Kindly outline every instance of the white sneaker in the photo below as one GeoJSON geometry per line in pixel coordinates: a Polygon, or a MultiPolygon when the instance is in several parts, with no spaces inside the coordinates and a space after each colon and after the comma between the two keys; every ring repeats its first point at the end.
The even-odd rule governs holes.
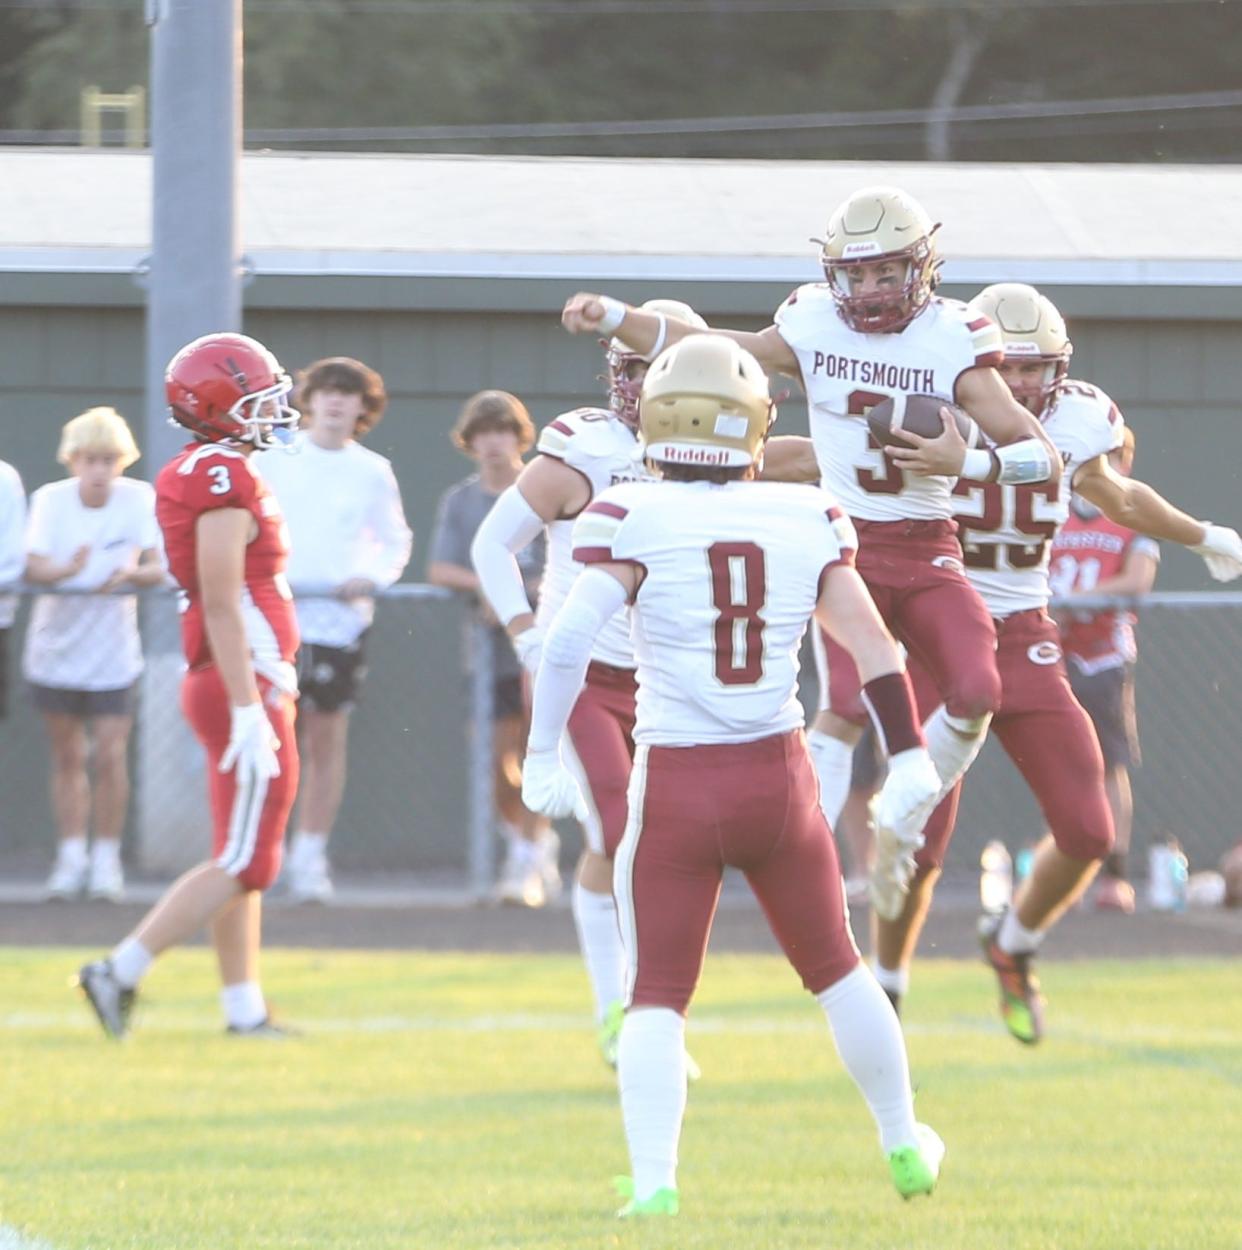
{"type": "Polygon", "coordinates": [[[290,858],[288,895],[291,900],[297,902],[327,902],[333,897],[334,890],[328,861],[324,855],[290,858]]]}
{"type": "Polygon", "coordinates": [[[509,843],[509,851],[494,892],[495,899],[500,902],[535,908],[541,907],[546,902],[547,894],[538,848],[523,839],[512,839],[509,843]]]}
{"type": "Polygon", "coordinates": [[[65,900],[78,898],[86,888],[89,870],[89,863],[86,859],[78,860],[66,860],[58,856],[45,885],[46,897],[50,900],[65,900]]]}
{"type": "Polygon", "coordinates": [[[90,866],[87,887],[87,894],[90,899],[117,902],[122,900],[124,892],[124,881],[123,872],[119,861],[113,858],[106,859],[93,859],[90,866]]]}

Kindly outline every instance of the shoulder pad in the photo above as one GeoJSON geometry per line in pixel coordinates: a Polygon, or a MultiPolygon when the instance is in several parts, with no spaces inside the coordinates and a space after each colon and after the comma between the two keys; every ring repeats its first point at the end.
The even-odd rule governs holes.
{"type": "Polygon", "coordinates": [[[559,416],[541,431],[536,449],[539,453],[549,455],[561,460],[573,467],[581,469],[596,461],[615,458],[632,450],[635,443],[634,435],[608,411],[598,408],[580,408],[559,416]]]}

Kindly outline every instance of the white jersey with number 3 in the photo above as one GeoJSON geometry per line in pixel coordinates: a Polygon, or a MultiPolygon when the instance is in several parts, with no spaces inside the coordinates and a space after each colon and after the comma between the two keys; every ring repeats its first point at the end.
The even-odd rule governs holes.
{"type": "Polygon", "coordinates": [[[959,375],[974,367],[999,365],[1003,359],[1000,333],[989,319],[971,314],[961,302],[935,297],[904,329],[893,333],[862,333],[851,328],[842,318],[827,284],[809,284],[795,290],[775,314],[775,327],[797,358],[807,395],[810,431],[824,487],[839,499],[849,516],[874,521],[949,518],[953,511],[950,494],[954,478],[905,474],[886,456],[869,431],[865,414],[883,399],[900,394],[932,394],[951,402],[959,375]]]}
{"type": "MultiPolygon", "coordinates": [[[[607,409],[583,408],[560,415],[540,432],[536,452],[557,459],[580,474],[590,486],[592,499],[615,484],[640,480],[655,480],[644,464],[642,448],[632,430],[607,409]]],[[[574,519],[554,521],[547,526],[547,555],[537,614],[537,623],[547,627],[565,599],[583,566],[573,559],[572,538],[574,519]]],[[[635,661],[627,611],[623,609],[608,623],[598,637],[590,658],[615,667],[634,669],[635,661]]]]}
{"type": "Polygon", "coordinates": [[[1064,468],[1060,483],[1017,486],[959,480],[955,490],[956,517],[969,581],[977,589],[992,616],[999,619],[1020,611],[1046,606],[1050,596],[1048,573],[1051,540],[1068,518],[1068,497],[1073,476],[1080,466],[1121,446],[1125,427],[1120,411],[1107,394],[1085,382],[1064,381],[1041,421],[1046,433],[1063,458],[1064,468]]]}
{"type": "Polygon", "coordinates": [[[636,743],[669,746],[746,742],[802,726],[805,715],[797,697],[800,643],[819,597],[824,571],[836,564],[852,563],[857,543],[853,528],[834,498],[818,488],[775,483],[733,482],[724,484],[669,482],[625,484],[604,492],[580,517],[574,530],[574,555],[584,563],[633,562],[645,572],[631,612],[638,671],[636,743]]]}

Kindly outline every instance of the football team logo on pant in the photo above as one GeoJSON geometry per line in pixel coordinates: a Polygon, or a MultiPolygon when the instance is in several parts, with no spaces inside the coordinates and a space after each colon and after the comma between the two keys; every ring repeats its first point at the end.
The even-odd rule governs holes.
{"type": "Polygon", "coordinates": [[[1062,651],[1058,644],[1049,640],[1044,640],[1028,648],[1027,654],[1030,661],[1035,664],[1047,666],[1056,664],[1061,659],[1062,651]]]}

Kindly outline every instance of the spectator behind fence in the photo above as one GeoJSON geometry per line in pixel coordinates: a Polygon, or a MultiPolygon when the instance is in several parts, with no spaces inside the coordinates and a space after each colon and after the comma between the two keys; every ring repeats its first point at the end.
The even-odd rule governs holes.
{"type": "Polygon", "coordinates": [[[37,595],[26,634],[23,666],[35,706],[43,713],[52,749],[50,792],[59,841],[57,857],[46,887],[48,898],[71,898],[86,890],[92,898],[119,900],[124,889],[119,846],[127,811],[129,787],[127,749],[133,714],[132,687],[143,666],[135,595],[111,593],[160,583],[165,577],[155,516],[153,488],[145,482],[120,476],[141,455],[125,419],[110,407],[96,407],[65,424],[56,458],[71,473],[69,479],[44,485],[33,493],[26,535],[26,580],[84,594],[37,595]],[[94,832],[88,855],[88,828],[94,832]],[[88,725],[94,740],[88,751],[88,725]]]}
{"type": "MultiPolygon", "coordinates": [[[[521,802],[521,763],[529,721],[522,683],[522,670],[507,634],[483,599],[469,553],[475,533],[501,493],[515,482],[523,467],[522,456],[534,444],[534,428],[526,408],[514,395],[491,389],[472,396],[464,406],[450,435],[456,447],[478,463],[478,470],[441,495],[431,544],[428,581],[470,595],[484,619],[490,624],[495,671],[493,747],[496,803],[507,856],[496,891],[499,900],[536,907],[560,893],[559,841],[544,817],[531,813],[521,802]]],[[[542,574],[544,559],[543,535],[516,556],[529,595],[542,574]]]]}
{"type": "Polygon", "coordinates": [[[389,461],[357,442],[380,423],[388,400],[381,375],[355,359],[336,357],[316,361],[301,373],[294,403],[303,416],[291,455],[280,449],[258,455],[254,463],[277,497],[289,529],[291,547],[288,574],[292,587],[315,587],[336,597],[300,598],[296,606],[300,631],[298,724],[303,762],[297,819],[288,862],[288,895],[296,901],[327,901],[333,892],[327,849],[342,800],[346,780],[349,719],[366,673],[366,637],[374,616],[374,593],[397,582],[410,559],[413,537],[404,515],[399,488],[389,461]]]}
{"type": "MultiPolygon", "coordinates": [[[[1050,584],[1061,605],[1057,613],[1072,691],[1092,720],[1103,753],[1106,789],[1116,834],[1115,846],[1103,862],[1095,897],[1097,908],[1131,913],[1136,901],[1127,873],[1127,855],[1131,840],[1133,804],[1129,770],[1141,764],[1135,707],[1134,674],[1137,655],[1133,613],[1122,610],[1074,610],[1071,605],[1075,597],[1106,595],[1140,597],[1152,591],[1161,554],[1157,542],[1104,517],[1096,507],[1074,494],[1069,519],[1051,543],[1050,584]]],[[[1136,440],[1127,425],[1122,445],[1107,457],[1118,474],[1131,476],[1136,440]]]]}
{"type": "MultiPolygon", "coordinates": [[[[22,580],[25,562],[26,497],[20,475],[8,462],[0,461],[0,588],[22,580]]],[[[16,615],[17,595],[0,593],[0,720],[7,716],[9,681],[9,635],[16,615]]]]}

